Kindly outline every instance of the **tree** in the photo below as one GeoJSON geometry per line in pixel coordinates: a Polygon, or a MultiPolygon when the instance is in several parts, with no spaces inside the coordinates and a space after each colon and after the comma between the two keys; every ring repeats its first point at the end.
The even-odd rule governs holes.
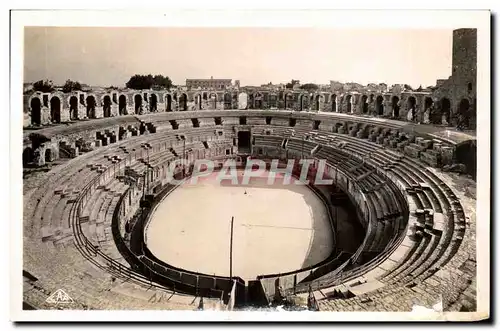
{"type": "Polygon", "coordinates": [[[33,89],[40,92],[47,93],[54,91],[53,82],[49,80],[39,80],[33,84],[33,89]]]}
{"type": "Polygon", "coordinates": [[[171,80],[168,76],[164,77],[163,75],[158,75],[152,76],[151,74],[145,75],[141,75],[135,74],[137,75],[132,76],[126,84],[127,89],[128,88],[141,90],[142,89],[149,89],[153,88],[158,89],[169,89],[173,86],[171,80]]]}
{"type": "Polygon", "coordinates": [[[288,89],[289,89],[293,88],[293,84],[290,82],[291,83],[288,83],[284,86],[288,89]]]}
{"type": "Polygon", "coordinates": [[[75,81],[72,81],[68,79],[64,85],[62,89],[64,93],[68,93],[72,91],[81,91],[82,89],[82,87],[80,83],[75,81]]]}
{"type": "Polygon", "coordinates": [[[300,86],[300,88],[305,90],[310,91],[308,92],[314,91],[319,89],[318,85],[311,83],[306,83],[308,84],[304,84],[300,86]]]}
{"type": "Polygon", "coordinates": [[[406,84],[404,84],[404,89],[406,90],[413,91],[413,89],[410,85],[406,84]]]}

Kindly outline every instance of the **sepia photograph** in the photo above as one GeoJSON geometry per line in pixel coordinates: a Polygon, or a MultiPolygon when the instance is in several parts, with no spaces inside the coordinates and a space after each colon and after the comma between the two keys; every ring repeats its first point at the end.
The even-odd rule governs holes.
{"type": "Polygon", "coordinates": [[[12,267],[11,319],[20,320],[114,320],[120,312],[125,319],[166,321],[183,319],[238,320],[415,320],[481,321],[490,318],[490,167],[490,11],[351,11],[261,13],[260,20],[244,11],[157,13],[145,14],[79,11],[12,11],[11,156],[19,166],[18,189],[9,198],[17,201],[19,218],[11,220],[12,251],[18,256],[12,267]],[[109,317],[96,317],[97,311],[110,312],[109,317]]]}

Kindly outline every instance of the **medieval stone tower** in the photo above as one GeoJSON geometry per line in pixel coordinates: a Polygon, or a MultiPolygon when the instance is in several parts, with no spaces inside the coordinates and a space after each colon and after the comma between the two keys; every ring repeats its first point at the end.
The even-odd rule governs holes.
{"type": "Polygon", "coordinates": [[[453,44],[452,67],[452,79],[456,88],[461,90],[458,94],[474,95],[475,97],[476,91],[477,63],[477,29],[458,29],[453,31],[453,44]]]}

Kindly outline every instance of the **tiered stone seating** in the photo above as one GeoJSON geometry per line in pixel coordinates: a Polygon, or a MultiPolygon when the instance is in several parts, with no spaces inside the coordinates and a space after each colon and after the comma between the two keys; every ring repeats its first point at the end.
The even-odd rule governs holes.
{"type": "Polygon", "coordinates": [[[293,150],[303,152],[305,157],[312,154],[312,150],[316,147],[316,144],[311,142],[292,138],[288,138],[290,139],[287,139],[286,148],[291,149],[295,149],[293,150]]]}
{"type": "Polygon", "coordinates": [[[268,147],[279,148],[278,149],[282,147],[283,138],[278,136],[264,135],[254,135],[254,145],[259,146],[264,146],[268,147]]]}

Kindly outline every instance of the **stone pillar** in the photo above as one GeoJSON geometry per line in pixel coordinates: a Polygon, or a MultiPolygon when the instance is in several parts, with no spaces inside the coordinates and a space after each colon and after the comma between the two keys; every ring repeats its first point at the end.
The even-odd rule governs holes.
{"type": "Polygon", "coordinates": [[[384,107],[384,116],[386,116],[391,117],[392,115],[393,110],[392,107],[392,99],[391,101],[392,95],[383,95],[384,99],[383,103],[384,107]]]}
{"type": "Polygon", "coordinates": [[[111,106],[111,116],[114,117],[119,116],[119,108],[118,104],[113,103],[111,106]]]}

